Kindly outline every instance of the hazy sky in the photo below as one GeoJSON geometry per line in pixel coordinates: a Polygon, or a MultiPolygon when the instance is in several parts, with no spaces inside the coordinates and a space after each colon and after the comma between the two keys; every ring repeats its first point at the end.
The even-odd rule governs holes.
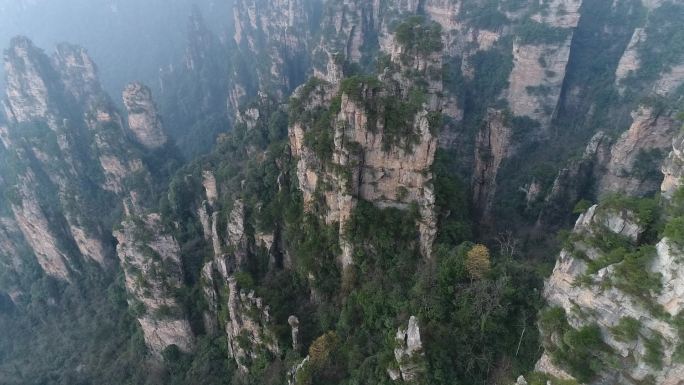
{"type": "Polygon", "coordinates": [[[184,52],[186,40],[187,20],[192,4],[196,4],[202,11],[208,21],[216,30],[232,21],[230,10],[231,0],[0,0],[0,47],[5,50],[11,37],[19,34],[27,36],[38,46],[51,53],[56,43],[64,41],[84,46],[97,62],[102,80],[109,92],[117,94],[128,80],[140,80],[150,83],[155,82],[160,67],[177,62],[184,52]]]}

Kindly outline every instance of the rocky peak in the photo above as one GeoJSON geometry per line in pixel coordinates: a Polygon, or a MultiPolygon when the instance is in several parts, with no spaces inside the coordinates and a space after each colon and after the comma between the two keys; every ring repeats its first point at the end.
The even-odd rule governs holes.
{"type": "Polygon", "coordinates": [[[152,92],[148,87],[140,83],[136,82],[126,86],[123,92],[123,101],[128,113],[128,125],[131,132],[137,141],[148,149],[157,149],[164,146],[167,142],[167,138],[156,106],[152,98],[152,92]]]}
{"type": "Polygon", "coordinates": [[[256,0],[240,0],[235,2],[234,11],[234,26],[235,30],[234,39],[240,50],[250,57],[268,58],[266,63],[262,61],[256,65],[259,89],[271,89],[275,92],[283,95],[301,81],[304,74],[301,67],[308,62],[308,54],[307,45],[310,28],[309,24],[310,12],[307,2],[300,0],[278,0],[274,1],[256,0]]]}
{"type": "Polygon", "coordinates": [[[397,368],[388,368],[388,374],[392,380],[409,383],[413,383],[417,382],[427,369],[425,361],[418,320],[415,316],[411,316],[409,320],[407,329],[399,328],[396,334],[395,341],[396,346],[394,352],[397,368]]]}
{"type": "Polygon", "coordinates": [[[86,103],[100,96],[102,92],[97,73],[97,67],[84,48],[66,43],[62,43],[58,45],[52,59],[53,66],[60,73],[62,83],[65,90],[75,98],[79,103],[86,103]]]}
{"type": "Polygon", "coordinates": [[[54,82],[56,77],[49,63],[49,58],[26,37],[16,37],[11,40],[10,47],[4,53],[4,67],[6,78],[6,90],[7,100],[5,104],[5,114],[8,119],[17,122],[25,122],[35,119],[45,118],[48,112],[49,104],[49,93],[54,91],[54,82]]]}
{"type": "Polygon", "coordinates": [[[227,281],[229,292],[229,296],[227,305],[230,319],[226,324],[226,331],[229,347],[229,353],[235,360],[240,370],[245,373],[249,371],[249,366],[252,360],[256,359],[260,350],[265,350],[277,356],[280,352],[277,339],[271,329],[271,317],[269,307],[263,303],[262,299],[255,296],[254,291],[245,291],[238,286],[237,281],[234,277],[230,277],[227,281]],[[241,339],[246,339],[247,343],[241,342],[241,339]]]}

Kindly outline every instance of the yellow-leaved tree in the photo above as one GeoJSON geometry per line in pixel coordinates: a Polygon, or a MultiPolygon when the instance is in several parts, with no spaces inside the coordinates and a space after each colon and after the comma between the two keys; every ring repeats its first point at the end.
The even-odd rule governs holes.
{"type": "Polygon", "coordinates": [[[466,268],[472,280],[477,280],[482,279],[488,274],[491,269],[491,259],[489,250],[485,245],[477,244],[469,250],[466,256],[466,268]]]}

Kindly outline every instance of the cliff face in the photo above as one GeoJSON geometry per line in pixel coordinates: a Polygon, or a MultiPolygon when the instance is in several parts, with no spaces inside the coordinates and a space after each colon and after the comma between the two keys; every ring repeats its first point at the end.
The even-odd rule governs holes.
{"type": "MultiPolygon", "coordinates": [[[[575,378],[583,382],[593,384],[612,382],[628,384],[637,384],[647,381],[657,384],[680,384],[684,371],[681,361],[682,334],[679,326],[683,305],[680,294],[684,287],[680,277],[682,268],[680,240],[666,237],[655,241],[647,232],[657,215],[654,202],[650,209],[630,203],[613,199],[589,209],[578,219],[568,244],[562,251],[551,276],[545,286],[544,295],[551,308],[542,313],[540,325],[544,338],[545,353],[535,368],[560,378],[575,378]],[[591,351],[583,351],[571,342],[575,333],[594,334],[591,351]],[[588,371],[581,368],[575,360],[583,354],[588,354],[599,363],[588,371]]],[[[665,197],[671,197],[673,190],[682,186],[680,181],[675,182],[671,175],[681,171],[677,159],[677,140],[664,169],[665,177],[662,188],[665,197]]],[[[679,201],[664,201],[666,221],[679,213],[679,201]]]]}
{"type": "Polygon", "coordinates": [[[684,170],[684,138],[681,133],[673,139],[672,149],[662,167],[662,171],[664,175],[664,179],[661,186],[661,192],[666,197],[671,198],[681,183],[681,179],[684,174],[682,170],[684,170]]]}
{"type": "Polygon", "coordinates": [[[548,2],[544,5],[545,9],[532,14],[529,19],[522,22],[513,46],[513,69],[509,77],[508,100],[513,114],[521,116],[527,116],[539,121],[544,126],[549,124],[554,115],[554,111],[558,103],[570,54],[570,47],[574,29],[578,24],[580,16],[579,11],[582,1],[576,0],[558,0],[548,2]]]}
{"type": "MultiPolygon", "coordinates": [[[[171,292],[183,285],[178,244],[161,230],[160,217],[146,212],[155,176],[147,169],[137,145],[128,139],[121,117],[99,84],[96,67],[83,48],[60,44],[51,59],[24,38],[16,38],[5,55],[8,90],[5,104],[8,123],[1,131],[5,154],[12,162],[2,167],[3,187],[14,222],[21,235],[6,233],[5,241],[25,259],[33,255],[45,274],[70,283],[79,283],[88,264],[93,262],[111,273],[114,258],[112,227],[117,218],[121,200],[127,197],[127,218],[116,235],[119,244],[116,251],[126,274],[126,286],[131,296],[131,307],[140,310],[138,320],[144,331],[146,343],[156,355],[172,343],[189,352],[194,338],[186,319],[172,315],[180,311],[171,292]],[[103,215],[103,206],[110,210],[103,215]]],[[[167,140],[148,88],[134,83],[124,91],[124,101],[129,111],[129,128],[138,142],[148,149],[156,149],[166,144],[167,140]]],[[[13,263],[16,277],[23,277],[22,264],[13,263]]],[[[2,288],[16,294],[19,287],[2,288]]]]}
{"type": "Polygon", "coordinates": [[[167,139],[156,106],[152,99],[151,89],[139,83],[131,83],[124,89],[122,97],[128,113],[128,126],[136,141],[149,149],[156,149],[166,145],[167,139]]]}
{"type": "Polygon", "coordinates": [[[511,111],[516,115],[530,117],[545,125],[549,124],[552,117],[561,92],[562,83],[570,52],[571,33],[563,42],[551,44],[523,44],[519,42],[514,43],[513,50],[513,70],[510,75],[507,99],[510,104],[511,111]]]}
{"type": "Polygon", "coordinates": [[[228,344],[228,353],[243,374],[249,373],[253,364],[264,354],[277,356],[280,352],[277,338],[272,329],[273,325],[268,304],[255,295],[255,291],[244,287],[240,280],[244,275],[251,258],[254,258],[254,249],[259,246],[248,242],[245,226],[245,205],[240,199],[233,202],[233,207],[227,219],[227,226],[221,233],[217,230],[219,215],[214,197],[216,192],[216,181],[211,171],[203,171],[203,183],[206,200],[202,204],[199,214],[205,239],[211,244],[214,251],[214,257],[205,264],[202,272],[204,296],[209,304],[209,309],[205,316],[205,328],[216,333],[221,326],[228,344]]]}
{"type": "Polygon", "coordinates": [[[83,48],[66,43],[63,43],[58,45],[55,53],[52,58],[52,62],[55,69],[61,74],[61,78],[65,91],[72,95],[77,102],[83,104],[88,105],[96,102],[96,100],[102,96],[102,91],[97,74],[98,70],[96,65],[83,48]]]}
{"type": "Polygon", "coordinates": [[[410,317],[407,329],[400,328],[397,332],[395,340],[396,346],[394,352],[397,368],[392,368],[388,369],[388,374],[393,381],[410,383],[423,380],[424,371],[426,370],[423,350],[417,317],[410,317]]]}
{"type": "MultiPolygon", "coordinates": [[[[281,0],[275,1],[251,0],[241,0],[235,2],[234,11],[235,28],[234,41],[245,57],[257,59],[248,65],[255,65],[251,70],[255,72],[259,90],[273,89],[282,96],[298,84],[302,82],[305,69],[308,64],[308,54],[307,47],[310,13],[307,2],[299,0],[281,0]]],[[[237,85],[238,89],[246,89],[241,85],[237,85]]]]}
{"type": "Polygon", "coordinates": [[[611,153],[603,175],[599,182],[598,193],[601,197],[607,194],[620,192],[632,196],[649,196],[660,188],[661,179],[657,172],[660,164],[671,147],[672,139],[679,126],[668,111],[659,111],[652,107],[642,106],[632,114],[633,122],[629,129],[611,146],[611,153]]]}
{"type": "Polygon", "coordinates": [[[669,58],[652,57],[655,53],[664,49],[669,50],[666,43],[660,40],[665,36],[670,36],[680,30],[681,26],[678,22],[672,22],[669,18],[682,14],[682,5],[660,1],[642,1],[645,11],[649,16],[642,25],[634,29],[630,42],[625,49],[615,72],[615,82],[620,92],[624,93],[627,88],[640,88],[661,96],[667,96],[673,94],[684,81],[681,76],[684,72],[684,61],[678,49],[674,48],[673,53],[669,58]]]}
{"type": "MultiPolygon", "coordinates": [[[[106,167],[90,167],[89,162],[100,163],[98,157],[87,143],[92,143],[94,148],[114,148],[123,153],[116,140],[123,134],[120,126],[104,140],[98,130],[87,117],[113,110],[101,92],[93,63],[82,48],[61,44],[51,60],[26,38],[16,38],[4,56],[8,87],[5,105],[9,126],[3,130],[3,143],[10,157],[14,160],[13,167],[4,169],[4,177],[8,184],[12,210],[19,226],[46,273],[67,280],[71,271],[77,271],[81,260],[92,260],[104,266],[111,252],[106,245],[109,239],[103,224],[92,218],[89,211],[98,199],[111,199],[104,190],[90,194],[84,194],[76,187],[80,184],[96,186],[95,191],[109,183],[102,180],[113,173],[106,167]]],[[[110,180],[111,190],[116,190],[116,183],[110,180]]]]}
{"type": "MultiPolygon", "coordinates": [[[[439,54],[421,53],[415,48],[396,44],[392,54],[392,63],[378,79],[351,78],[343,81],[340,86],[315,81],[301,88],[296,95],[302,110],[300,114],[305,119],[296,119],[289,129],[290,144],[294,156],[298,158],[297,173],[306,208],[311,211],[319,196],[323,197],[325,204],[325,222],[338,224],[343,239],[345,225],[359,199],[370,201],[379,207],[396,207],[407,210],[414,203],[420,212],[421,249],[425,257],[429,259],[435,234],[434,195],[430,180],[430,171],[437,144],[435,121],[441,113],[441,102],[436,96],[441,90],[441,79],[433,77],[442,68],[439,54]],[[316,149],[308,137],[318,134],[313,127],[322,109],[328,124],[321,129],[329,131],[332,148],[328,154],[316,149]],[[419,78],[430,79],[427,87],[412,95],[410,89],[416,85],[419,78]]],[[[352,263],[352,249],[342,240],[342,254],[339,261],[344,268],[352,263]]]]}
{"type": "Polygon", "coordinates": [[[149,214],[141,217],[134,214],[128,216],[122,223],[122,228],[114,233],[117,240],[117,253],[126,278],[125,282],[129,297],[129,305],[138,320],[143,331],[146,344],[154,355],[160,356],[163,350],[171,345],[176,345],[181,351],[190,352],[194,345],[194,337],[189,324],[174,296],[174,290],[180,289],[183,284],[183,272],[179,246],[175,239],[165,233],[159,214],[149,214]]]}
{"type": "Polygon", "coordinates": [[[26,38],[15,38],[9,51],[4,52],[4,67],[6,75],[7,91],[7,99],[4,104],[5,114],[9,120],[21,122],[28,121],[34,118],[44,118],[48,110],[48,92],[53,78],[47,57],[40,51],[26,38]]]}
{"type": "MultiPolygon", "coordinates": [[[[157,97],[159,112],[164,118],[164,126],[168,135],[188,159],[199,154],[208,152],[214,144],[218,135],[229,130],[234,111],[239,104],[239,100],[230,98],[230,93],[233,86],[248,84],[250,77],[240,64],[241,55],[231,55],[235,50],[234,43],[223,34],[218,34],[213,31],[198,8],[193,8],[187,23],[187,44],[183,62],[160,70],[160,85],[157,97]]],[[[228,8],[232,8],[232,2],[224,5],[228,8]]]]}
{"type": "Polygon", "coordinates": [[[491,207],[496,191],[496,186],[497,174],[502,163],[509,155],[512,151],[511,136],[511,130],[507,125],[506,118],[503,112],[491,109],[476,138],[475,163],[473,178],[473,201],[476,207],[479,218],[486,222],[491,219],[491,207]]]}
{"type": "MultiPolygon", "coordinates": [[[[213,36],[197,14],[190,18],[190,42],[179,82],[162,78],[163,95],[183,101],[167,106],[176,135],[199,136],[207,147],[218,137],[216,150],[181,169],[162,195],[156,158],[173,148],[149,88],[132,82],[121,95],[127,112],[123,118],[100,88],[95,65],[82,48],[62,44],[50,59],[25,39],[16,39],[5,55],[8,89],[0,135],[7,158],[0,183],[8,198],[0,219],[0,268],[19,278],[28,261],[23,250],[30,250],[41,270],[66,284],[78,282],[93,267],[108,267],[114,260],[113,242],[124,275],[130,311],[142,328],[146,345],[158,360],[170,346],[190,354],[209,337],[223,339],[222,347],[245,379],[289,366],[292,384],[309,371],[325,376],[360,370],[343,367],[335,329],[350,337],[343,349],[353,358],[382,357],[379,373],[397,382],[416,383],[430,376],[428,361],[444,369],[433,377],[479,372],[484,382],[518,356],[486,352],[486,368],[460,367],[475,351],[441,358],[427,349],[443,349],[435,339],[448,339],[456,325],[471,323],[450,314],[473,316],[477,325],[462,342],[477,345],[469,336],[518,331],[517,325],[488,325],[516,313],[500,315],[524,300],[499,295],[526,270],[491,278],[506,269],[495,256],[477,280],[464,264],[470,224],[454,223],[437,249],[438,219],[465,214],[449,212],[436,196],[440,189],[460,190],[454,174],[472,182],[471,191],[442,197],[472,203],[483,226],[496,223],[499,201],[529,217],[514,223],[523,233],[534,227],[543,238],[564,225],[577,201],[617,192],[645,197],[661,185],[653,173],[673,147],[663,166],[662,196],[674,201],[682,173],[684,157],[673,106],[684,77],[680,58],[660,66],[650,62],[658,35],[651,17],[670,2],[628,3],[635,15],[644,5],[651,12],[646,25],[617,31],[614,25],[582,33],[604,39],[626,35],[622,57],[600,66],[609,72],[604,92],[593,94],[577,84],[586,47],[575,40],[585,4],[599,4],[598,0],[502,1],[325,1],[317,8],[301,0],[237,0],[234,7],[235,31],[229,42],[213,36]],[[382,234],[384,240],[363,239],[353,232],[358,207],[381,217],[389,228],[409,217],[407,229],[382,234]],[[559,119],[559,109],[587,96],[586,126],[559,119]],[[608,102],[634,109],[631,121],[592,120],[608,102]],[[435,160],[439,147],[451,158],[442,181],[435,160]],[[370,312],[382,313],[359,333],[352,329],[370,312]],[[312,71],[317,77],[296,89],[287,111],[280,104],[312,71]],[[123,201],[124,218],[111,238],[110,230],[123,201]],[[387,238],[408,247],[387,252],[387,238]],[[657,97],[636,107],[636,100],[652,93],[657,97]],[[233,133],[216,136],[232,121],[233,133]],[[101,215],[103,207],[112,208],[111,218],[101,215]],[[361,339],[368,350],[353,350],[361,339]],[[302,347],[312,347],[302,362],[302,347]],[[378,75],[364,76],[374,65],[378,75]],[[487,315],[469,313],[472,306],[487,315]],[[323,333],[316,344],[311,333],[323,333]]],[[[679,244],[669,238],[653,239],[655,228],[636,206],[610,200],[583,213],[543,292],[555,314],[541,316],[545,350],[537,370],[587,383],[678,384],[684,372],[677,358],[682,338],[677,325],[683,305],[679,244]],[[588,374],[581,369],[588,362],[600,363],[588,374]]],[[[18,278],[1,283],[14,301],[27,289],[18,278]]],[[[524,324],[518,350],[532,321],[530,307],[521,310],[524,324]]],[[[619,0],[606,7],[617,10],[628,2],[619,0]]]]}
{"type": "MultiPolygon", "coordinates": [[[[679,384],[684,372],[684,366],[677,362],[675,351],[681,342],[676,327],[665,318],[651,316],[654,307],[661,306],[666,315],[677,317],[682,308],[677,293],[681,291],[681,283],[677,277],[681,266],[675,260],[679,250],[667,239],[663,239],[651,250],[652,258],[644,267],[653,278],[662,281],[662,289],[657,292],[646,293],[652,304],[644,303],[621,287],[620,276],[624,270],[620,265],[609,265],[597,271],[592,267],[606,257],[605,251],[596,248],[582,240],[574,242],[573,247],[588,258],[577,257],[577,252],[567,248],[562,252],[551,277],[545,287],[545,296],[550,305],[562,308],[571,328],[580,331],[592,326],[600,331],[600,341],[604,346],[596,359],[602,362],[612,361],[616,363],[611,367],[598,366],[596,377],[587,383],[601,383],[605,380],[628,384],[636,384],[649,378],[657,384],[679,384]],[[638,325],[633,335],[629,337],[622,336],[620,326],[628,323],[638,325]]],[[[631,212],[619,212],[593,207],[579,218],[574,231],[576,237],[587,239],[596,231],[605,231],[625,237],[635,243],[643,230],[631,212]]],[[[542,326],[546,336],[546,352],[537,365],[537,370],[563,378],[571,378],[572,367],[568,368],[558,352],[564,348],[559,339],[563,338],[563,330],[547,330],[542,326]]]]}

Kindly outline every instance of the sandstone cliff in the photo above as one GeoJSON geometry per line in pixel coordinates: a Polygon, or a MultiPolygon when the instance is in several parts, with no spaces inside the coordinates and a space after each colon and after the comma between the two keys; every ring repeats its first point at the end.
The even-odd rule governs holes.
{"type": "MultiPolygon", "coordinates": [[[[544,337],[545,353],[537,364],[536,370],[561,378],[574,378],[589,384],[607,383],[638,384],[647,381],[656,384],[680,384],[684,373],[684,366],[681,362],[682,333],[679,325],[684,304],[681,300],[681,248],[675,239],[665,238],[654,240],[648,231],[658,213],[653,206],[649,209],[642,203],[636,205],[629,200],[612,198],[606,202],[592,207],[579,217],[569,241],[561,253],[552,275],[546,283],[544,295],[550,306],[541,316],[540,326],[544,337]],[[576,335],[593,335],[589,347],[581,347],[573,342],[576,335]],[[590,357],[598,364],[584,370],[577,360],[590,357]]],[[[677,140],[664,170],[665,178],[662,189],[667,198],[682,182],[670,176],[681,171],[677,160],[677,140]]],[[[677,212],[677,202],[664,201],[666,220],[677,212]]]]}
{"type": "Polygon", "coordinates": [[[395,340],[396,345],[394,352],[397,368],[388,368],[388,374],[392,380],[398,382],[413,383],[421,381],[426,369],[423,350],[417,317],[411,316],[409,320],[407,329],[400,328],[397,332],[395,340]]]}
{"type": "Polygon", "coordinates": [[[657,172],[661,163],[671,146],[673,136],[678,130],[680,124],[673,119],[670,112],[659,110],[653,107],[642,106],[632,114],[633,122],[629,129],[611,146],[611,155],[605,168],[605,172],[599,181],[598,192],[599,196],[620,192],[632,196],[649,196],[658,190],[662,179],[657,172]]]}
{"type": "Polygon", "coordinates": [[[130,297],[129,304],[136,316],[144,333],[145,341],[152,353],[159,356],[165,348],[174,345],[184,352],[192,351],[194,344],[194,337],[189,324],[174,296],[174,291],[183,286],[183,275],[180,248],[176,240],[165,233],[160,216],[156,214],[151,214],[141,217],[131,213],[122,223],[122,228],[114,233],[117,240],[117,253],[126,278],[126,287],[130,297]]]}
{"type": "Polygon", "coordinates": [[[490,109],[476,139],[475,156],[475,164],[473,176],[473,201],[480,219],[485,222],[491,220],[491,208],[496,191],[497,174],[502,163],[509,156],[513,150],[511,142],[511,130],[507,125],[505,114],[501,111],[490,109]]]}
{"type": "MultiPolygon", "coordinates": [[[[183,285],[178,244],[160,228],[160,217],[147,213],[154,177],[143,160],[143,155],[127,137],[123,121],[110,98],[103,92],[98,79],[96,66],[83,48],[61,43],[51,59],[24,38],[16,38],[4,56],[8,87],[5,105],[8,121],[1,134],[4,151],[13,162],[2,169],[3,188],[10,199],[8,204],[21,235],[8,240],[16,250],[25,242],[44,273],[70,283],[79,284],[91,260],[110,273],[114,261],[113,238],[110,230],[117,219],[121,200],[127,197],[128,217],[116,235],[118,242],[117,253],[124,270],[132,308],[140,311],[139,318],[148,346],[157,355],[171,343],[186,351],[192,348],[194,337],[171,292],[183,285]],[[150,235],[144,240],[135,237],[150,235]]],[[[152,149],[164,145],[167,141],[148,88],[135,84],[126,89],[124,100],[129,110],[129,127],[144,147],[152,149]]],[[[22,252],[21,259],[29,258],[29,253],[22,252]]],[[[14,269],[20,278],[20,269],[14,269]]]]}
{"type": "Polygon", "coordinates": [[[298,159],[297,170],[300,188],[304,195],[304,203],[307,210],[312,210],[319,193],[325,201],[325,220],[327,224],[337,223],[340,230],[342,252],[340,263],[344,268],[352,263],[352,249],[344,240],[344,228],[358,199],[367,200],[380,207],[395,207],[406,209],[412,204],[416,204],[420,214],[421,251],[429,259],[435,234],[434,195],[430,182],[431,176],[430,170],[436,148],[435,119],[441,112],[441,100],[435,96],[441,91],[441,79],[433,77],[441,67],[441,56],[437,53],[426,53],[408,45],[396,44],[392,53],[393,69],[389,68],[377,79],[352,78],[342,82],[340,92],[337,85],[326,84],[315,80],[300,89],[296,95],[303,119],[296,119],[289,129],[290,144],[293,154],[298,159]],[[327,116],[328,124],[322,127],[323,132],[314,129],[313,125],[321,111],[327,116]],[[332,140],[327,143],[319,143],[315,149],[310,140],[313,135],[325,135],[332,140]],[[424,90],[410,91],[420,77],[431,80],[424,90]]]}
{"type": "Polygon", "coordinates": [[[128,113],[128,126],[136,141],[149,149],[156,149],[165,145],[167,140],[157,108],[152,98],[151,90],[147,87],[139,83],[131,83],[124,89],[122,97],[128,113]]]}
{"type": "Polygon", "coordinates": [[[11,181],[12,208],[21,230],[37,256],[46,273],[68,280],[70,270],[77,270],[81,259],[92,260],[104,266],[111,252],[105,224],[92,217],[90,211],[98,199],[111,199],[103,189],[86,195],[77,188],[78,184],[100,186],[104,189],[117,190],[115,181],[111,181],[111,151],[108,159],[105,151],[99,156],[93,153],[95,148],[108,148],[123,152],[119,139],[123,134],[120,129],[103,136],[87,116],[102,115],[113,111],[99,85],[95,66],[83,49],[65,44],[59,46],[51,60],[26,38],[15,38],[5,56],[5,67],[8,86],[5,106],[9,126],[3,130],[3,144],[14,161],[14,167],[3,169],[5,181],[11,181]],[[91,167],[90,162],[99,163],[102,167],[91,167]],[[110,181],[101,181],[103,176],[110,181]]]}
{"type": "MultiPolygon", "coordinates": [[[[306,1],[296,0],[282,0],[274,1],[252,0],[240,0],[235,3],[234,10],[234,41],[245,57],[255,59],[253,63],[247,64],[255,66],[251,69],[256,78],[257,90],[263,90],[272,89],[281,96],[290,91],[303,80],[304,70],[308,64],[308,53],[307,46],[310,12],[306,1]]],[[[248,88],[243,84],[237,84],[234,88],[236,94],[248,88]]],[[[232,106],[237,109],[239,104],[232,106]]]]}

